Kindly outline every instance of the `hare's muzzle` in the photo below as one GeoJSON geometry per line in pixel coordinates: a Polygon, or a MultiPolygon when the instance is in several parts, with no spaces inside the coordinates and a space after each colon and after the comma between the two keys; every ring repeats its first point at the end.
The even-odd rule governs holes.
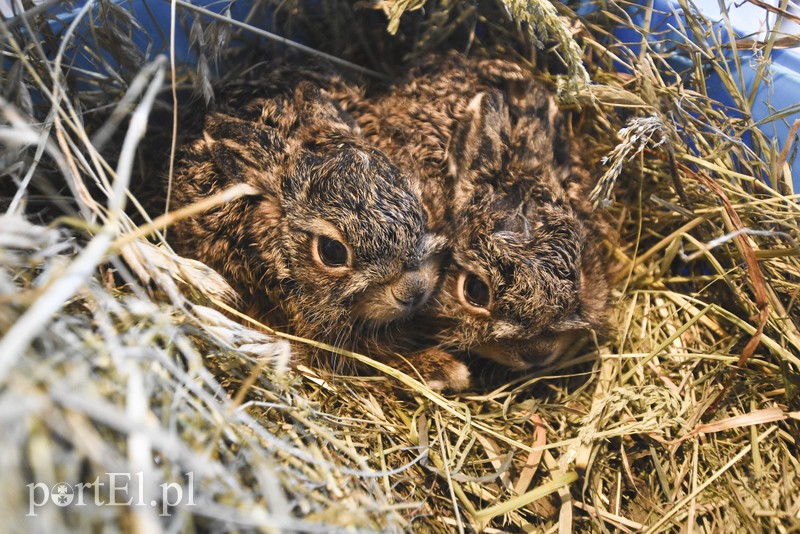
{"type": "Polygon", "coordinates": [[[484,358],[492,360],[512,369],[521,370],[546,367],[557,361],[570,347],[574,343],[586,333],[586,331],[577,329],[563,332],[543,332],[531,338],[493,339],[470,346],[469,352],[484,358]]]}
{"type": "Polygon", "coordinates": [[[381,284],[377,284],[368,290],[356,296],[351,311],[353,316],[371,323],[384,324],[407,317],[424,304],[432,294],[438,278],[436,268],[424,266],[419,269],[405,271],[393,278],[381,284]]]}
{"type": "Polygon", "coordinates": [[[429,279],[423,271],[413,271],[404,274],[392,285],[391,294],[400,305],[411,310],[418,308],[426,301],[430,295],[432,285],[429,279]]]}

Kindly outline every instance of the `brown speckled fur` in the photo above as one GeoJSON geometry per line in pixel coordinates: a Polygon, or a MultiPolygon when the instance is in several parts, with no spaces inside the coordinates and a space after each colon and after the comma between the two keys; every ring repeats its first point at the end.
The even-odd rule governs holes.
{"type": "Polygon", "coordinates": [[[428,298],[438,278],[438,251],[442,241],[426,230],[426,218],[416,185],[381,153],[360,136],[352,119],[331,101],[319,79],[333,80],[332,75],[297,69],[268,67],[252,82],[243,82],[224,89],[217,99],[225,105],[204,117],[202,130],[180,148],[174,178],[172,209],[196,202],[236,184],[247,183],[258,192],[180,222],[171,229],[170,241],[179,253],[201,260],[220,272],[240,294],[250,313],[271,325],[283,328],[294,334],[354,350],[371,345],[367,342],[383,325],[406,316],[428,298]],[[338,238],[352,249],[352,268],[329,269],[314,259],[312,249],[313,236],[323,234],[338,238]],[[403,303],[414,296],[423,297],[414,304],[403,303]]]}
{"type": "MultiPolygon", "coordinates": [[[[518,370],[546,364],[556,358],[577,337],[590,330],[603,331],[608,290],[602,245],[607,228],[587,203],[589,174],[575,162],[564,116],[558,110],[550,93],[514,63],[496,60],[472,60],[455,54],[431,57],[390,88],[365,100],[342,97],[343,106],[355,116],[365,135],[402,167],[419,178],[432,228],[447,235],[452,255],[444,270],[441,288],[414,324],[427,329],[431,337],[419,336],[420,328],[413,329],[422,342],[438,346],[415,355],[416,360],[432,359],[426,366],[439,369],[458,368],[451,353],[486,357],[518,370]],[[458,280],[464,273],[474,273],[489,283],[494,301],[486,314],[475,314],[458,298],[458,280]]],[[[457,389],[466,383],[461,376],[448,386],[457,389]]]]}

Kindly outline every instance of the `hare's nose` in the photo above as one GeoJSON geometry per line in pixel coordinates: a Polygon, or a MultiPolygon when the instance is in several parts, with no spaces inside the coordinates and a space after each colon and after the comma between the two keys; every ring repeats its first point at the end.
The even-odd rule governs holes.
{"type": "Polygon", "coordinates": [[[412,272],[404,275],[401,279],[396,282],[392,290],[392,294],[397,301],[405,307],[414,308],[419,306],[425,302],[429,294],[429,288],[425,277],[420,272],[412,272]]]}
{"type": "Polygon", "coordinates": [[[416,307],[422,303],[425,299],[428,293],[422,288],[418,288],[411,293],[404,295],[399,298],[396,297],[399,302],[405,306],[410,307],[416,307]]]}

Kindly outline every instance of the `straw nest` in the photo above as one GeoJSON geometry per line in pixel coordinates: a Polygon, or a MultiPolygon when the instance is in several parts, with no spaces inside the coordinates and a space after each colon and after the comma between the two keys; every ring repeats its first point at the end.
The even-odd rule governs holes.
{"type": "MultiPolygon", "coordinates": [[[[140,210],[137,198],[156,177],[148,137],[171,138],[171,93],[211,98],[216,62],[253,34],[223,20],[209,20],[178,4],[176,12],[200,54],[196,67],[174,67],[164,57],[148,61],[132,37],[143,30],[126,4],[87,3],[70,27],[55,28],[51,11],[39,7],[0,26],[4,53],[0,129],[3,211],[0,227],[0,514],[8,531],[220,531],[615,531],[797,531],[800,526],[800,408],[798,207],[787,162],[797,148],[778,146],[759,131],[746,112],[749,97],[736,88],[736,65],[725,63],[713,39],[698,39],[691,69],[679,77],[650,44],[634,57],[617,43],[608,28],[629,24],[619,4],[604,1],[602,10],[579,18],[571,8],[538,0],[430,2],[389,1],[355,5],[342,1],[306,10],[300,2],[277,2],[273,25],[282,35],[303,35],[309,45],[383,73],[397,74],[420,53],[441,48],[489,49],[535,65],[544,78],[557,85],[599,180],[595,198],[619,231],[609,259],[617,266],[609,340],[576,347],[562,364],[537,374],[513,377],[498,388],[454,397],[435,394],[411,377],[379,366],[374,377],[342,377],[311,369],[286,370],[291,351],[283,334],[229,318],[224,282],[201,264],[178,257],[160,242],[161,232],[178,213],[154,221],[140,210]],[[715,106],[704,92],[704,65],[716,69],[741,112],[715,106]],[[60,481],[83,492],[84,504],[31,506],[60,481]],[[117,473],[117,502],[135,499],[130,506],[97,505],[111,499],[109,473],[117,473]],[[183,488],[183,499],[161,494],[164,483],[183,488]],[[95,68],[78,68],[69,61],[83,53],[95,68]],[[106,483],[84,492],[78,484],[106,483]]],[[[688,15],[694,32],[704,35],[699,15],[688,15]]],[[[775,39],[759,44],[765,63],[775,39]]]]}

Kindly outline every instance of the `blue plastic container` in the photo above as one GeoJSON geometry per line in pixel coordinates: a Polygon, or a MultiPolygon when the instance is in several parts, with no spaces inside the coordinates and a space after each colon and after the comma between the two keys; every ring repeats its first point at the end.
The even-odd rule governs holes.
{"type": "MultiPolygon", "coordinates": [[[[760,83],[757,87],[750,112],[754,121],[767,138],[771,139],[777,154],[785,146],[793,122],[800,119],[800,49],[775,49],[770,56],[771,61],[762,74],[760,83]],[[773,118],[784,111],[787,115],[779,120],[773,118]]],[[[692,65],[692,60],[685,54],[689,44],[682,32],[688,32],[683,10],[676,0],[653,0],[648,27],[646,20],[651,3],[646,0],[636,0],[626,9],[635,26],[614,28],[614,36],[634,54],[638,53],[644,39],[655,49],[667,54],[667,60],[676,72],[684,71],[692,65]]],[[[765,35],[763,27],[773,27],[777,20],[774,14],[746,2],[730,4],[728,14],[736,39],[757,39],[765,35]]],[[[741,81],[737,80],[741,93],[750,95],[756,82],[760,51],[740,48],[737,52],[741,70],[741,81]]],[[[712,30],[721,44],[730,44],[730,36],[717,0],[700,0],[694,3],[711,23],[712,30]]],[[[709,70],[705,83],[709,95],[724,106],[736,107],[730,94],[714,71],[709,70]]],[[[790,158],[794,192],[800,192],[800,155],[790,158]]],[[[781,32],[800,33],[800,26],[782,20],[781,32]]],[[[731,72],[737,73],[733,50],[728,48],[724,55],[728,59],[731,72]]],[[[793,141],[795,150],[799,142],[796,135],[793,141]]],[[[745,137],[744,142],[749,144],[752,140],[745,137]]],[[[737,112],[732,108],[729,113],[737,112]]]]}
{"type": "MultiPolygon", "coordinates": [[[[50,29],[54,36],[63,36],[71,25],[76,24],[71,38],[67,44],[62,62],[63,67],[71,69],[82,90],[92,90],[92,80],[98,77],[126,76],[128,68],[138,69],[142,60],[150,61],[160,54],[168,56],[170,52],[171,4],[170,0],[113,0],[102,7],[98,1],[79,0],[69,4],[58,2],[46,9],[51,14],[50,29]],[[137,60],[129,64],[122,55],[114,56],[96,40],[97,33],[94,28],[103,26],[106,33],[111,25],[115,26],[114,33],[130,40],[129,52],[138,55],[137,60]]],[[[194,22],[198,18],[206,23],[210,17],[195,12],[177,4],[174,43],[175,62],[193,65],[198,61],[198,51],[202,50],[207,59],[213,59],[216,43],[210,42],[210,35],[205,35],[198,39],[198,33],[192,33],[194,22]]],[[[248,19],[248,23],[262,28],[269,27],[272,21],[272,12],[264,7],[256,11],[256,17],[248,16],[253,6],[252,0],[193,0],[191,4],[239,22],[248,19]]],[[[10,7],[5,6],[1,14],[8,19],[10,7]]],[[[252,43],[258,39],[254,36],[245,35],[252,43]]],[[[53,58],[56,53],[56,49],[46,50],[53,58]]],[[[227,47],[243,43],[224,43],[227,47]]],[[[222,21],[219,27],[228,27],[222,21]]]]}
{"type": "MultiPolygon", "coordinates": [[[[169,54],[170,37],[171,3],[167,0],[114,0],[113,3],[130,12],[137,27],[132,30],[132,40],[149,61],[159,54],[169,54]]],[[[198,58],[190,46],[189,28],[192,20],[200,15],[179,5],[176,8],[175,47],[176,61],[193,64],[198,58]]],[[[253,4],[251,0],[191,0],[192,4],[217,14],[223,15],[239,21],[244,20],[253,4]]],[[[57,33],[68,27],[86,5],[87,0],[74,2],[70,10],[58,6],[54,8],[62,28],[54,26],[53,30],[57,33]]],[[[88,31],[88,25],[97,14],[100,8],[96,1],[88,15],[84,16],[77,33],[78,37],[90,44],[90,35],[88,31]]],[[[270,21],[265,19],[252,21],[252,24],[260,25],[270,21]]]]}
{"type": "MultiPolygon", "coordinates": [[[[751,111],[753,118],[779,152],[786,142],[791,124],[800,117],[800,51],[793,49],[773,50],[768,70],[758,88],[751,111]],[[787,116],[779,120],[770,120],[776,113],[787,109],[787,116]]],[[[653,0],[649,31],[644,30],[648,0],[635,0],[627,10],[635,26],[615,28],[615,37],[635,54],[645,38],[657,49],[664,42],[683,43],[687,40],[675,29],[686,27],[682,9],[676,0],[653,0]]],[[[114,0],[120,9],[129,11],[137,23],[129,25],[132,42],[147,60],[160,53],[165,54],[169,52],[170,15],[171,3],[166,0],[114,0]]],[[[98,68],[125,69],[117,60],[104,52],[102,63],[86,51],[97,49],[92,40],[91,24],[100,7],[94,4],[87,15],[81,20],[76,33],[76,44],[81,45],[68,54],[65,64],[97,73],[98,68]]],[[[775,24],[775,16],[744,1],[740,7],[730,6],[729,17],[738,38],[756,38],[763,24],[775,24]]],[[[192,64],[198,60],[190,43],[191,22],[197,15],[178,5],[178,22],[176,26],[175,51],[177,61],[192,64]]],[[[193,0],[193,4],[238,21],[244,21],[253,6],[252,0],[193,0]]],[[[57,16],[58,22],[52,24],[52,30],[57,36],[67,28],[86,4],[86,0],[66,7],[59,2],[50,8],[57,16]]],[[[712,22],[712,27],[723,43],[729,41],[717,0],[701,0],[695,3],[712,22]]],[[[751,91],[756,78],[757,52],[750,50],[738,50],[745,94],[751,91]]],[[[732,99],[716,74],[710,71],[706,84],[710,96],[724,105],[732,105],[732,99]]],[[[667,50],[670,62],[678,73],[692,64],[680,47],[667,50]]],[[[795,191],[800,191],[800,155],[790,160],[795,191]]],[[[271,24],[271,13],[266,11],[248,23],[266,29],[271,24]]],[[[783,31],[799,32],[800,28],[784,27],[783,31]]],[[[587,3],[585,9],[596,9],[587,3]]],[[[732,58],[733,51],[726,52],[732,58]]]]}

